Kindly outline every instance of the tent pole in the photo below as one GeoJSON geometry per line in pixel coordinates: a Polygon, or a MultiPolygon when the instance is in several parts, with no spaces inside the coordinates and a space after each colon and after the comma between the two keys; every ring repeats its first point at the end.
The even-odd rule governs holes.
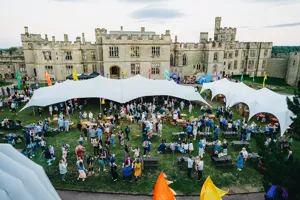
{"type": "Polygon", "coordinates": [[[102,109],[101,107],[101,103],[102,105],[101,97],[100,99],[100,114],[102,109]]]}
{"type": "MultiPolygon", "coordinates": [[[[67,104],[65,100],[65,110],[67,110],[67,104]]],[[[70,116],[68,112],[69,121],[70,120],[70,116]]]]}
{"type": "Polygon", "coordinates": [[[34,106],[32,107],[33,109],[33,115],[35,116],[34,106]]]}

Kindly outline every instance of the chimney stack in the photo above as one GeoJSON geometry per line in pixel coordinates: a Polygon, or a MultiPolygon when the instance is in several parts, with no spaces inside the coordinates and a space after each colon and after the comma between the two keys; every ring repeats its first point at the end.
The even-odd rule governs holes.
{"type": "Polygon", "coordinates": [[[175,43],[179,42],[178,41],[178,38],[176,34],[175,36],[175,43]]]}
{"type": "Polygon", "coordinates": [[[144,33],[145,31],[145,27],[141,27],[141,32],[144,33]]]}
{"type": "Polygon", "coordinates": [[[170,35],[170,30],[166,30],[165,35],[170,35]]]}
{"type": "Polygon", "coordinates": [[[123,26],[122,27],[121,25],[120,30],[123,31],[123,26]]]}
{"type": "Polygon", "coordinates": [[[52,36],[52,41],[55,42],[55,36],[52,36]]]}
{"type": "Polygon", "coordinates": [[[28,35],[29,34],[27,25],[25,28],[24,26],[25,32],[25,34],[28,35]]]}
{"type": "Polygon", "coordinates": [[[45,41],[48,41],[48,37],[46,33],[45,36],[45,41]]]}
{"type": "Polygon", "coordinates": [[[86,34],[82,33],[82,44],[85,44],[85,35],[86,34]]]}
{"type": "Polygon", "coordinates": [[[66,34],[64,34],[64,42],[68,42],[68,35],[66,34]]]}
{"type": "Polygon", "coordinates": [[[81,42],[81,38],[80,37],[76,37],[76,42],[80,42],[79,43],[81,42]]]}

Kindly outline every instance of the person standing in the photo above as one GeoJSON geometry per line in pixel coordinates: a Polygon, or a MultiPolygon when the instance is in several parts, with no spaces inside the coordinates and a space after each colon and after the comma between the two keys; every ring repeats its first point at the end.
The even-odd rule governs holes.
{"type": "Polygon", "coordinates": [[[115,145],[115,134],[113,133],[112,132],[110,138],[112,147],[116,146],[115,145]]]}
{"type": "Polygon", "coordinates": [[[117,170],[117,166],[115,162],[112,162],[111,167],[111,171],[112,179],[113,181],[117,181],[118,175],[117,170]]]}
{"type": "Polygon", "coordinates": [[[127,141],[129,141],[129,137],[130,129],[128,126],[128,124],[125,129],[125,132],[127,141]]]}
{"type": "Polygon", "coordinates": [[[201,139],[198,143],[199,153],[198,152],[199,157],[203,158],[204,151],[204,147],[202,142],[201,139]]]}
{"type": "Polygon", "coordinates": [[[63,130],[64,128],[64,123],[63,119],[59,118],[58,120],[59,130],[61,132],[65,130],[63,130]]]}
{"type": "Polygon", "coordinates": [[[188,177],[191,178],[191,173],[193,166],[193,162],[191,154],[188,159],[188,177]]]}
{"type": "Polygon", "coordinates": [[[140,178],[141,176],[142,171],[141,164],[139,159],[139,157],[134,165],[134,175],[136,179],[136,180],[140,178]]]}
{"type": "Polygon", "coordinates": [[[77,180],[82,179],[82,181],[85,181],[86,177],[87,177],[85,171],[86,173],[86,170],[83,164],[83,162],[79,162],[79,166],[78,169],[79,175],[77,179],[77,180]]]}
{"type": "Polygon", "coordinates": [[[67,164],[64,164],[66,163],[62,160],[60,160],[59,167],[59,171],[61,175],[62,181],[65,181],[65,177],[67,172],[67,164]]]}
{"type": "Polygon", "coordinates": [[[240,153],[237,159],[237,170],[240,171],[244,168],[244,159],[243,152],[240,152],[240,153]]]}
{"type": "Polygon", "coordinates": [[[203,173],[204,161],[202,160],[202,156],[201,158],[200,156],[199,161],[196,166],[196,168],[195,166],[198,176],[197,180],[200,181],[202,177],[203,173]]]}
{"type": "Polygon", "coordinates": [[[129,180],[129,182],[132,182],[132,173],[131,175],[132,168],[130,166],[126,165],[125,166],[124,168],[123,166],[123,181],[126,182],[124,181],[129,180]]]}
{"type": "Polygon", "coordinates": [[[65,126],[65,132],[69,132],[69,120],[67,118],[64,122],[65,126]]]}

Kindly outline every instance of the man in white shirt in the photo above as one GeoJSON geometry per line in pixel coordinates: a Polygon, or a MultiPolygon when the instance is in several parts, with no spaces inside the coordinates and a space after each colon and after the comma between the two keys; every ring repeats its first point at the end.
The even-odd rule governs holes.
{"type": "Polygon", "coordinates": [[[181,110],[185,109],[184,108],[184,103],[185,102],[181,101],[180,106],[181,106],[181,110]]]}
{"type": "Polygon", "coordinates": [[[204,166],[204,162],[200,156],[200,159],[198,163],[195,167],[198,174],[198,176],[197,180],[200,181],[202,177],[203,168],[204,166]]]}
{"type": "Polygon", "coordinates": [[[192,156],[189,156],[188,161],[188,177],[191,178],[191,173],[193,165],[193,163],[192,156]]]}
{"type": "Polygon", "coordinates": [[[249,154],[248,153],[245,147],[243,147],[242,150],[243,155],[245,162],[247,159],[249,154]]]}

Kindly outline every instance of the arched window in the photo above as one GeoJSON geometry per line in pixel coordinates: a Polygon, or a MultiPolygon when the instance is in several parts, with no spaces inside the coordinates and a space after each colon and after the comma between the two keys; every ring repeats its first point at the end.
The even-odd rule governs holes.
{"type": "Polygon", "coordinates": [[[218,68],[217,64],[216,66],[215,64],[213,67],[213,72],[217,72],[218,68]]]}
{"type": "Polygon", "coordinates": [[[214,55],[214,61],[218,61],[218,52],[215,52],[214,55]]]}
{"type": "Polygon", "coordinates": [[[201,64],[199,63],[197,63],[196,68],[197,70],[201,70],[201,64]]]}
{"type": "Polygon", "coordinates": [[[187,58],[185,54],[183,56],[183,66],[186,66],[187,64],[187,58]]]}
{"type": "Polygon", "coordinates": [[[171,54],[170,57],[170,66],[174,66],[174,61],[173,54],[171,54]]]}

